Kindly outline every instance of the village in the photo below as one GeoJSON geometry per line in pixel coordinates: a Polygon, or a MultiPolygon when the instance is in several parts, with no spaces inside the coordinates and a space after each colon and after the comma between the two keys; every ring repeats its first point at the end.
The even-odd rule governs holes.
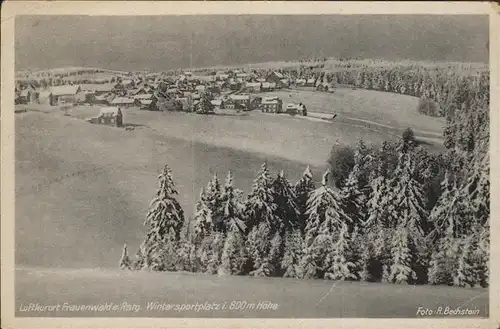
{"type": "Polygon", "coordinates": [[[276,71],[264,72],[236,70],[214,71],[199,75],[189,71],[182,71],[178,73],[141,73],[107,72],[104,78],[98,78],[105,72],[78,70],[65,72],[51,73],[29,73],[16,79],[15,105],[40,105],[68,110],[75,106],[101,107],[100,115],[86,119],[90,123],[123,126],[123,112],[132,109],[141,110],[186,112],[202,114],[212,114],[232,112],[237,113],[259,110],[264,113],[283,114],[307,116],[307,106],[301,102],[285,102],[282,98],[275,96],[266,96],[263,92],[284,91],[294,88],[306,88],[313,90],[332,92],[334,87],[318,78],[301,79],[286,75],[282,72],[276,71]]]}

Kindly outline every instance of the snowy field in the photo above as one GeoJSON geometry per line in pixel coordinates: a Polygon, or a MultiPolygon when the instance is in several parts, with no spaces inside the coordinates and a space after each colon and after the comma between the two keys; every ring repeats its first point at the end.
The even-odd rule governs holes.
{"type": "Polygon", "coordinates": [[[469,311],[476,317],[488,317],[488,292],[484,289],[467,289],[439,286],[409,286],[377,283],[339,282],[316,280],[300,280],[277,278],[260,278],[236,276],[222,277],[184,273],[123,272],[118,270],[47,270],[23,268],[16,271],[16,316],[85,317],[213,317],[310,318],[343,318],[366,317],[375,318],[394,317],[423,317],[416,311],[425,309],[438,310],[440,306],[444,315],[445,309],[469,311]],[[31,302],[39,307],[60,305],[59,309],[34,312],[25,311],[31,302]],[[95,305],[102,310],[89,311],[87,305],[95,305]]]}
{"type": "Polygon", "coordinates": [[[423,115],[417,112],[417,108],[419,99],[415,97],[387,92],[382,92],[371,90],[344,88],[335,88],[333,92],[323,92],[299,89],[293,89],[263,93],[263,96],[277,96],[283,99],[284,103],[295,102],[303,102],[307,107],[308,111],[313,112],[338,114],[339,118],[364,123],[371,123],[377,126],[386,128],[384,130],[392,130],[401,131],[409,127],[413,129],[417,135],[441,137],[445,121],[444,118],[437,118],[423,115]]]}
{"type": "MultiPolygon", "coordinates": [[[[429,307],[471,305],[481,310],[479,315],[484,316],[487,308],[487,291],[439,287],[409,287],[379,284],[325,282],[321,280],[299,281],[275,278],[221,277],[174,273],[129,273],[116,270],[123,244],[127,242],[133,254],[144,236],[143,221],[150,201],[156,190],[157,175],[166,163],[171,167],[180,194],[179,200],[188,217],[192,216],[199,191],[216,172],[222,179],[231,169],[237,187],[247,193],[261,164],[266,160],[273,175],[283,169],[292,183],[299,178],[307,165],[311,165],[316,181],[322,176],[330,150],[334,144],[353,144],[360,138],[375,144],[395,137],[394,130],[382,128],[374,129],[344,119],[327,122],[253,112],[245,116],[201,116],[193,114],[152,112],[135,109],[124,110],[125,123],[135,127],[133,131],[87,123],[81,119],[98,114],[99,107],[80,107],[69,111],[70,116],[63,116],[61,111],[39,108],[40,112],[16,113],[16,286],[17,308],[30,303],[63,304],[127,303],[141,305],[140,312],[86,313],[78,316],[149,316],[292,317],[402,317],[415,316],[419,306],[429,307]],[[210,302],[219,303],[242,300],[255,304],[267,301],[279,305],[275,311],[251,309],[198,312],[189,309],[181,312],[145,311],[148,302],[183,303],[192,304],[210,302]]],[[[76,316],[67,313],[50,316],[76,316]]]]}

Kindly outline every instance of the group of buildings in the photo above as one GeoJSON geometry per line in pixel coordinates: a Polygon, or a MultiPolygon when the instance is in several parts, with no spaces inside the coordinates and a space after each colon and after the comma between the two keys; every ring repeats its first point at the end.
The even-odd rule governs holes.
{"type": "Polygon", "coordinates": [[[244,110],[260,109],[264,112],[280,113],[284,112],[282,100],[276,97],[270,98],[259,97],[258,93],[290,87],[291,79],[286,77],[282,72],[272,71],[264,73],[246,72],[239,70],[231,70],[223,72],[214,72],[204,75],[196,75],[192,72],[186,71],[176,75],[167,75],[159,74],[135,75],[131,74],[113,77],[106,81],[99,81],[99,83],[67,84],[55,86],[49,86],[41,81],[19,81],[16,85],[16,104],[42,104],[53,106],[97,105],[107,109],[111,114],[111,109],[125,109],[134,107],[146,110],[159,111],[179,111],[192,112],[201,100],[201,96],[206,92],[210,93],[211,104],[214,109],[225,109],[244,110]]]}

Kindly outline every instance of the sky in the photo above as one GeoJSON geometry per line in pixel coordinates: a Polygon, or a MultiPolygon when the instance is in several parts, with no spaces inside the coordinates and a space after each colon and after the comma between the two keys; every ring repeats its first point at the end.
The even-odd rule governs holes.
{"type": "Polygon", "coordinates": [[[15,24],[15,52],[16,69],[43,69],[74,66],[95,67],[118,70],[147,70],[160,71],[178,68],[241,64],[283,60],[295,60],[309,56],[322,57],[350,57],[395,60],[399,59],[445,61],[488,62],[488,16],[416,15],[317,15],[313,16],[283,15],[201,15],[195,16],[17,16],[15,24]]]}

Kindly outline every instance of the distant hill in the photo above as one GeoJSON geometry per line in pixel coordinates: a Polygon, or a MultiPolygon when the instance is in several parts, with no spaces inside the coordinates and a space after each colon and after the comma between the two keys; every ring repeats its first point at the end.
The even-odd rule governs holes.
{"type": "Polygon", "coordinates": [[[362,15],[280,16],[257,15],[218,16],[142,16],[138,17],[102,16],[16,16],[15,48],[16,54],[16,69],[52,68],[73,66],[100,67],[116,70],[140,70],[147,69],[157,71],[188,67],[200,67],[298,59],[308,57],[342,57],[425,60],[442,61],[488,62],[488,16],[380,15],[362,15]]]}

